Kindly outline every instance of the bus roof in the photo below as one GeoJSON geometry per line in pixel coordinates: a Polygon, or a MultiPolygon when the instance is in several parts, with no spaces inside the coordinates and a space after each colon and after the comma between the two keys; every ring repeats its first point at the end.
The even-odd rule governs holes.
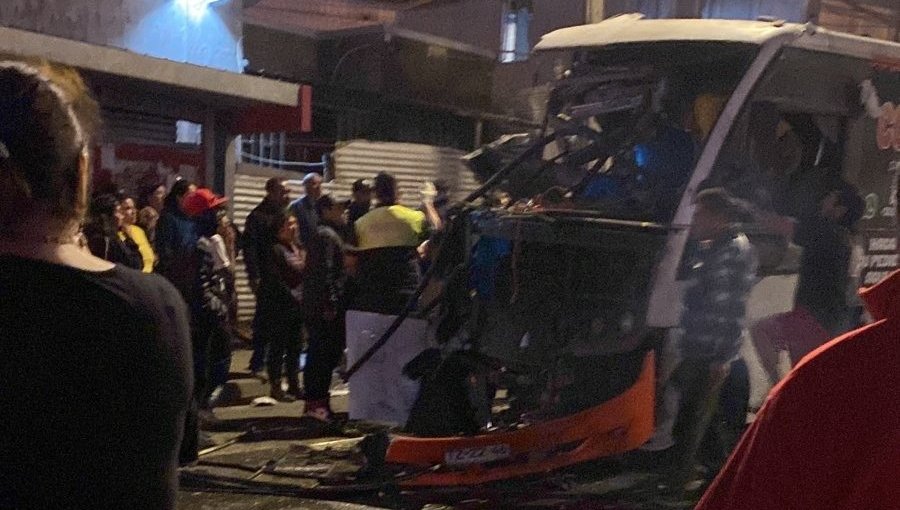
{"type": "Polygon", "coordinates": [[[711,19],[643,19],[640,14],[625,14],[596,23],[559,29],[544,35],[535,47],[535,51],[599,47],[617,44],[649,42],[728,42],[760,44],[783,34],[802,34],[804,25],[779,22],[711,19]]]}
{"type": "Polygon", "coordinates": [[[776,21],[726,20],[718,19],[645,19],[639,14],[623,14],[598,23],[559,29],[544,35],[535,47],[535,51],[563,49],[596,48],[613,45],[635,43],[676,42],[729,42],[761,45],[772,39],[795,36],[792,46],[836,53],[888,62],[894,68],[900,67],[900,44],[892,42],[827,30],[816,26],[776,21]]]}

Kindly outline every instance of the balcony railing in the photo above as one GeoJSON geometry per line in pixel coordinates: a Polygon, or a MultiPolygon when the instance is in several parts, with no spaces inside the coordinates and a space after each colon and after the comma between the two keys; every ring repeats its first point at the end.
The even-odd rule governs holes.
{"type": "Polygon", "coordinates": [[[268,133],[245,135],[241,136],[240,151],[241,161],[261,166],[305,173],[313,171],[325,174],[334,146],[330,142],[299,138],[287,133],[280,133],[268,133]]]}

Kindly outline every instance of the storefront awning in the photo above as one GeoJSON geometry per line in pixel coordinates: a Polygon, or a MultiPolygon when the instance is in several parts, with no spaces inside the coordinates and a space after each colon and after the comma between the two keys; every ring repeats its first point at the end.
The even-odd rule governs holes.
{"type": "Polygon", "coordinates": [[[311,85],[305,84],[300,87],[297,107],[290,107],[271,105],[262,105],[243,109],[234,119],[230,127],[231,132],[235,134],[247,134],[281,132],[292,133],[312,133],[312,96],[313,90],[311,85]]]}
{"type": "Polygon", "coordinates": [[[178,98],[218,109],[239,110],[265,104],[294,108],[298,105],[298,85],[259,77],[224,71],[142,55],[125,50],[81,42],[12,28],[0,27],[0,54],[25,57],[36,57],[78,68],[94,81],[132,91],[139,90],[146,93],[178,98]]]}

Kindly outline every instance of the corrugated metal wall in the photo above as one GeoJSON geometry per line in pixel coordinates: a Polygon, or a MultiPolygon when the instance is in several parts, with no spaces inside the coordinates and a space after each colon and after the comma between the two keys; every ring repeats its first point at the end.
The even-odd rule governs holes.
{"type": "MultiPolygon", "coordinates": [[[[403,204],[412,207],[420,206],[420,191],[425,181],[443,180],[448,183],[455,199],[460,199],[479,186],[474,175],[461,160],[465,152],[455,149],[416,144],[355,140],[338,144],[334,153],[335,175],[333,180],[323,185],[324,190],[340,200],[350,199],[352,182],[361,178],[370,179],[380,171],[387,171],[397,178],[403,204]]],[[[268,178],[276,176],[286,179],[293,199],[302,195],[301,181],[304,173],[280,170],[243,163],[238,165],[232,189],[227,190],[231,202],[233,222],[243,231],[245,220],[250,211],[261,202],[265,195],[264,185],[268,178]]],[[[251,320],[255,309],[255,300],[249,288],[242,257],[238,257],[237,280],[240,320],[251,320]]]]}
{"type": "Polygon", "coordinates": [[[103,141],[107,143],[133,143],[168,146],[176,146],[176,119],[157,117],[140,112],[117,109],[110,109],[104,108],[101,113],[102,117],[103,141]]]}
{"type": "Polygon", "coordinates": [[[400,202],[411,207],[417,207],[420,203],[420,191],[425,181],[444,180],[453,191],[454,198],[460,198],[478,187],[478,184],[474,176],[461,160],[464,152],[456,149],[417,144],[389,142],[375,142],[363,140],[355,140],[338,145],[334,155],[336,181],[332,184],[336,195],[349,197],[351,184],[357,179],[362,178],[370,179],[380,171],[386,171],[396,177],[401,194],[400,202]]]}

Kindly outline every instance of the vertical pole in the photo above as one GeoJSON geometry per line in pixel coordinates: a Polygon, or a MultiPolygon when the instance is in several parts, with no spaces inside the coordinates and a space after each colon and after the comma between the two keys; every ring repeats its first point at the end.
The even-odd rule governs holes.
{"type": "Polygon", "coordinates": [[[233,139],[229,132],[229,128],[225,121],[221,116],[216,116],[216,128],[214,134],[215,151],[214,152],[214,174],[213,189],[218,193],[223,195],[226,191],[226,173],[229,172],[228,163],[228,151],[233,139]]]}
{"type": "Polygon", "coordinates": [[[821,5],[821,0],[808,0],[806,7],[806,17],[805,22],[810,22],[818,25],[822,6],[821,5]]]}
{"type": "Polygon", "coordinates": [[[227,151],[230,140],[227,127],[222,117],[209,107],[206,111],[202,131],[202,135],[204,158],[204,186],[220,194],[224,194],[226,186],[226,165],[227,151]]]}
{"type": "Polygon", "coordinates": [[[483,119],[477,119],[474,128],[474,147],[476,149],[482,145],[483,133],[483,119]]]}
{"type": "Polygon", "coordinates": [[[228,202],[229,217],[234,219],[234,194],[237,169],[240,162],[240,152],[243,141],[243,137],[237,136],[230,139],[225,153],[224,168],[224,195],[233,199],[228,202]]]}
{"type": "Polygon", "coordinates": [[[900,42],[900,7],[894,7],[895,28],[894,41],[896,42],[900,42]]]}
{"type": "Polygon", "coordinates": [[[215,186],[216,172],[216,133],[217,129],[216,122],[216,112],[211,108],[207,108],[205,112],[202,128],[202,143],[204,155],[204,186],[211,189],[215,186]]]}
{"type": "Polygon", "coordinates": [[[585,22],[588,24],[601,22],[605,17],[605,0],[586,0],[585,5],[585,22]]]}

